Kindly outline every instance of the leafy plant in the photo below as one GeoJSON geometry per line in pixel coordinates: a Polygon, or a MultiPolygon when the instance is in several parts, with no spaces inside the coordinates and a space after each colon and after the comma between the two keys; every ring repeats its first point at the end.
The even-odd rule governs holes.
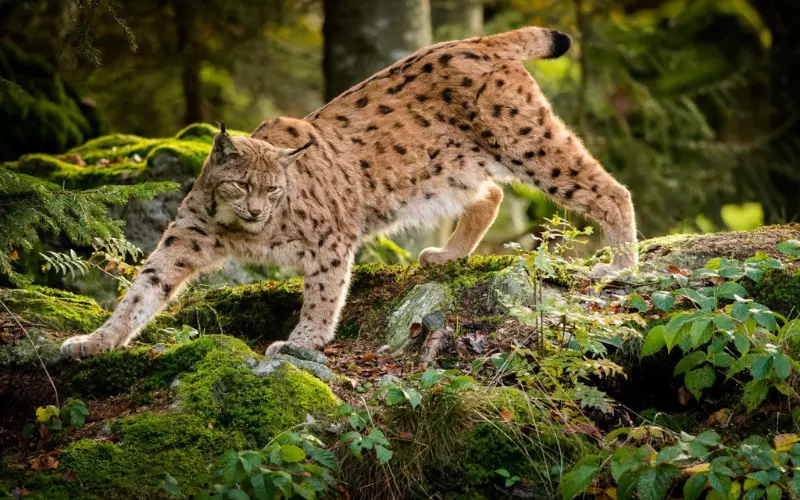
{"type": "Polygon", "coordinates": [[[137,263],[144,255],[143,251],[122,237],[105,240],[95,237],[92,243],[93,251],[87,259],[76,254],[71,248],[68,253],[49,252],[40,254],[46,263],[42,266],[42,271],[54,270],[63,275],[69,274],[74,279],[76,272],[82,276],[90,269],[95,269],[118,282],[120,292],[129,289],[138,273],[137,263]]]}
{"type": "MultiPolygon", "coordinates": [[[[36,418],[39,428],[39,433],[45,441],[54,436],[52,433],[60,435],[71,429],[76,429],[81,428],[84,424],[89,412],[84,402],[77,399],[72,399],[60,408],[56,406],[52,405],[37,408],[36,413],[36,418]]],[[[31,435],[35,432],[33,426],[29,428],[25,435],[31,435]]]]}
{"type": "MultiPolygon", "coordinates": [[[[333,473],[337,467],[336,457],[325,448],[323,443],[313,435],[288,432],[280,435],[261,450],[228,451],[215,461],[213,475],[195,478],[193,486],[200,486],[203,491],[193,497],[198,499],[235,500],[249,499],[266,500],[300,498],[311,500],[325,495],[335,483],[333,473]]],[[[165,492],[174,498],[183,495],[176,479],[168,474],[161,483],[165,492]]]]}
{"type": "Polygon", "coordinates": [[[761,281],[765,270],[781,267],[781,263],[762,253],[742,263],[723,257],[710,260],[705,267],[686,276],[675,274],[664,283],[678,285],[676,290],[658,292],[652,296],[654,305],[668,314],[668,323],[650,328],[643,344],[641,355],[646,356],[679,347],[685,355],[674,367],[674,376],[684,376],[684,386],[698,401],[704,392],[718,381],[718,372],[725,372],[725,380],[736,379],[748,372],[751,380],[744,382],[743,402],[748,410],[754,410],[767,396],[771,387],[787,395],[795,395],[794,391],[786,381],[799,365],[782,350],[786,340],[800,325],[796,319],[791,321],[749,298],[745,288],[738,280],[746,277],[756,282],[761,281]],[[713,280],[714,284],[694,289],[689,286],[690,280],[713,280]],[[691,309],[670,312],[676,302],[690,304],[691,309]]]}
{"type": "Polygon", "coordinates": [[[347,422],[351,430],[340,437],[340,441],[349,445],[350,452],[358,459],[362,459],[364,450],[374,450],[377,461],[381,464],[387,464],[393,455],[390,444],[385,435],[373,422],[369,412],[365,409],[355,408],[346,403],[339,406],[339,415],[347,418],[347,422]]]}

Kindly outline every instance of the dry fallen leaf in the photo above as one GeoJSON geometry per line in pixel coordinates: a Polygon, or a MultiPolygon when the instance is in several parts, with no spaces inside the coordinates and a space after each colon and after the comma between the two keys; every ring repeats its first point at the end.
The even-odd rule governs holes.
{"type": "Polygon", "coordinates": [[[413,338],[417,337],[422,331],[422,325],[419,323],[413,323],[410,327],[410,337],[413,338]]]}
{"type": "Polygon", "coordinates": [[[710,463],[701,463],[688,467],[684,469],[684,473],[689,474],[687,475],[693,476],[700,473],[708,472],[710,468],[710,463]]]}
{"type": "Polygon", "coordinates": [[[691,396],[685,386],[681,386],[678,392],[678,400],[680,404],[686,406],[690,404],[691,400],[691,396]]]}
{"type": "Polygon", "coordinates": [[[774,440],[775,446],[776,451],[781,452],[788,452],[791,448],[793,444],[800,442],[800,435],[796,434],[780,434],[775,436],[774,440]]]}
{"type": "Polygon", "coordinates": [[[375,353],[368,353],[361,356],[360,360],[365,362],[374,360],[377,356],[375,353]]]}
{"type": "Polygon", "coordinates": [[[500,415],[503,421],[507,423],[509,423],[513,421],[513,413],[509,410],[505,408],[501,408],[500,415]]]}
{"type": "Polygon", "coordinates": [[[675,274],[679,274],[683,276],[687,276],[689,274],[688,271],[684,270],[673,264],[670,264],[668,267],[669,272],[675,274]]]}
{"type": "Polygon", "coordinates": [[[44,455],[31,461],[31,468],[35,470],[53,470],[57,468],[59,464],[59,462],[54,456],[50,455],[44,455]]]}

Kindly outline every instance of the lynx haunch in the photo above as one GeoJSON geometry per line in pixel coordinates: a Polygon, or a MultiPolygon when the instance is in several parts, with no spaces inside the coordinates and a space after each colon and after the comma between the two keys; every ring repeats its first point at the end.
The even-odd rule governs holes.
{"type": "MultiPolygon", "coordinates": [[[[331,341],[348,288],[351,265],[361,238],[370,233],[417,225],[429,225],[444,217],[460,215],[458,225],[444,248],[428,248],[419,255],[422,265],[435,265],[470,255],[494,220],[503,195],[496,183],[516,179],[537,187],[561,205],[598,222],[612,245],[620,247],[612,264],[599,265],[594,271],[596,277],[635,264],[636,229],[630,193],[607,173],[556,115],[521,61],[530,58],[553,58],[563,55],[570,47],[570,37],[552,30],[530,27],[497,35],[443,43],[419,51],[350,89],[305,119],[278,118],[261,124],[250,138],[217,134],[205,167],[134,284],[110,318],[97,332],[68,339],[61,348],[65,356],[82,357],[127,345],[188,279],[230,257],[256,262],[268,261],[297,268],[304,274],[304,301],[299,322],[287,341],[315,349],[331,341]]],[[[277,352],[283,342],[277,342],[267,352],[277,352]]]]}

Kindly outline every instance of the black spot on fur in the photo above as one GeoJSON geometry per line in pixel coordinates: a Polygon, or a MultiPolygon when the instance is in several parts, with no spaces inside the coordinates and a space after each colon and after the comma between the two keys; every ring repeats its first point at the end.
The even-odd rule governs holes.
{"type": "Polygon", "coordinates": [[[349,120],[346,116],[338,115],[334,118],[342,123],[341,124],[342,128],[347,128],[349,125],[349,120]]]}
{"type": "Polygon", "coordinates": [[[542,157],[546,155],[546,153],[544,149],[539,149],[537,153],[539,157],[542,157]]]}
{"type": "Polygon", "coordinates": [[[141,297],[139,296],[134,296],[132,300],[133,304],[137,304],[141,302],[141,297]]]}
{"type": "Polygon", "coordinates": [[[558,189],[556,186],[553,186],[548,189],[549,194],[554,195],[557,193],[558,189]]]}
{"type": "Polygon", "coordinates": [[[559,177],[559,176],[561,172],[559,168],[553,168],[551,172],[552,177],[555,178],[559,177]]]}
{"type": "Polygon", "coordinates": [[[492,131],[487,129],[481,132],[481,137],[486,138],[492,137],[493,135],[492,131]]]}
{"type": "Polygon", "coordinates": [[[453,99],[452,94],[452,90],[451,88],[447,88],[442,91],[442,92],[441,96],[444,101],[449,104],[452,103],[453,99]]]}
{"type": "Polygon", "coordinates": [[[165,239],[164,244],[165,247],[169,247],[173,245],[177,240],[177,237],[175,236],[170,236],[165,239]]]}
{"type": "Polygon", "coordinates": [[[201,247],[199,245],[197,241],[192,241],[192,250],[195,252],[199,252],[201,251],[201,247]]]}
{"type": "Polygon", "coordinates": [[[470,121],[474,121],[477,116],[477,114],[475,111],[471,111],[467,116],[468,120],[470,121]]]}
{"type": "Polygon", "coordinates": [[[378,107],[378,111],[382,114],[386,115],[391,113],[395,110],[389,106],[383,104],[378,107]]]}
{"type": "Polygon", "coordinates": [[[171,292],[173,288],[173,286],[169,284],[165,283],[162,285],[162,289],[164,292],[164,294],[168,296],[171,292]]]}
{"type": "Polygon", "coordinates": [[[522,135],[528,135],[532,130],[532,128],[530,127],[524,127],[519,130],[519,134],[522,135]]]}
{"type": "Polygon", "coordinates": [[[443,54],[443,55],[439,57],[439,63],[443,66],[447,66],[450,60],[452,59],[453,55],[449,54],[443,54]]]}
{"type": "Polygon", "coordinates": [[[156,276],[150,276],[149,279],[150,284],[154,285],[154,286],[159,284],[160,282],[160,278],[156,276]]]}
{"type": "Polygon", "coordinates": [[[574,177],[578,175],[580,171],[573,169],[570,170],[570,175],[574,177]]]}
{"type": "Polygon", "coordinates": [[[482,57],[478,54],[470,51],[467,51],[460,53],[464,56],[469,59],[478,60],[482,59],[480,58],[482,57]]]}
{"type": "Polygon", "coordinates": [[[424,128],[426,128],[430,127],[431,123],[430,121],[420,115],[415,115],[415,118],[420,125],[424,128]]]}
{"type": "Polygon", "coordinates": [[[361,161],[360,159],[360,166],[363,168],[368,168],[370,167],[370,163],[367,161],[362,159],[361,161]]]}
{"type": "Polygon", "coordinates": [[[437,164],[433,167],[434,171],[434,174],[437,175],[443,170],[443,168],[441,164],[437,164]]]}
{"type": "Polygon", "coordinates": [[[495,83],[498,88],[502,87],[505,83],[505,81],[501,79],[497,79],[495,83]]]}
{"type": "Polygon", "coordinates": [[[373,125],[369,125],[366,129],[366,131],[373,131],[378,130],[377,126],[373,125]]]}
{"type": "Polygon", "coordinates": [[[339,267],[341,264],[342,263],[340,259],[336,258],[331,261],[330,266],[334,268],[339,267]]]}
{"type": "Polygon", "coordinates": [[[469,124],[463,123],[459,125],[459,129],[466,132],[467,131],[471,129],[471,127],[469,124]]]}
{"type": "Polygon", "coordinates": [[[549,139],[551,139],[552,135],[551,131],[549,130],[547,130],[544,134],[544,138],[549,139]]]}
{"type": "Polygon", "coordinates": [[[299,135],[299,134],[296,128],[292,127],[288,127],[287,130],[288,133],[294,137],[298,137],[299,135]]]}
{"type": "Polygon", "coordinates": [[[517,108],[513,107],[511,107],[510,111],[510,115],[511,117],[515,117],[519,112],[519,111],[517,108]]]}
{"type": "Polygon", "coordinates": [[[521,165],[524,163],[520,160],[516,159],[512,159],[511,162],[512,164],[517,165],[521,165]]]}
{"type": "Polygon", "coordinates": [[[421,103],[426,101],[429,99],[428,96],[424,95],[417,95],[416,98],[417,101],[421,103]]]}
{"type": "Polygon", "coordinates": [[[181,268],[186,268],[188,267],[188,263],[184,260],[180,259],[182,260],[178,260],[175,264],[176,267],[181,268]]]}
{"type": "Polygon", "coordinates": [[[207,238],[208,234],[205,231],[200,228],[195,226],[192,226],[188,228],[188,230],[193,231],[203,236],[206,236],[207,238]]]}
{"type": "Polygon", "coordinates": [[[364,108],[368,105],[369,99],[366,97],[362,97],[356,101],[356,107],[360,108],[364,108]]]}
{"type": "Polygon", "coordinates": [[[471,87],[473,84],[473,80],[470,78],[465,76],[462,81],[462,86],[467,87],[471,87]]]}
{"type": "Polygon", "coordinates": [[[488,85],[484,82],[477,92],[476,95],[475,99],[477,100],[485,90],[487,86],[488,85]]]}
{"type": "Polygon", "coordinates": [[[524,157],[529,159],[534,157],[535,155],[536,154],[532,151],[528,151],[524,153],[524,157]]]}
{"type": "Polygon", "coordinates": [[[503,105],[499,104],[495,104],[494,106],[493,104],[493,109],[492,116],[496,118],[501,116],[503,105]]]}
{"type": "Polygon", "coordinates": [[[402,155],[404,155],[407,153],[407,149],[404,146],[400,145],[395,145],[394,148],[396,152],[402,155]]]}
{"type": "Polygon", "coordinates": [[[140,272],[140,275],[153,274],[156,272],[154,268],[146,268],[140,272]]]}
{"type": "Polygon", "coordinates": [[[432,160],[436,158],[439,155],[440,151],[438,149],[432,152],[428,152],[429,158],[432,160]]]}

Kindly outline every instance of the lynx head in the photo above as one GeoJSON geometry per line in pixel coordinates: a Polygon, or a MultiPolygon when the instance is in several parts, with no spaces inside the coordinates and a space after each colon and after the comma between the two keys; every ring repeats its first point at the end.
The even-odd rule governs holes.
{"type": "Polygon", "coordinates": [[[264,141],[246,137],[231,137],[224,130],[215,137],[212,150],[205,164],[203,174],[210,193],[208,211],[218,223],[230,229],[241,229],[255,233],[260,232],[273,214],[278,204],[282,201],[286,187],[286,169],[300,157],[313,143],[311,142],[298,149],[277,148],[264,141]]]}

